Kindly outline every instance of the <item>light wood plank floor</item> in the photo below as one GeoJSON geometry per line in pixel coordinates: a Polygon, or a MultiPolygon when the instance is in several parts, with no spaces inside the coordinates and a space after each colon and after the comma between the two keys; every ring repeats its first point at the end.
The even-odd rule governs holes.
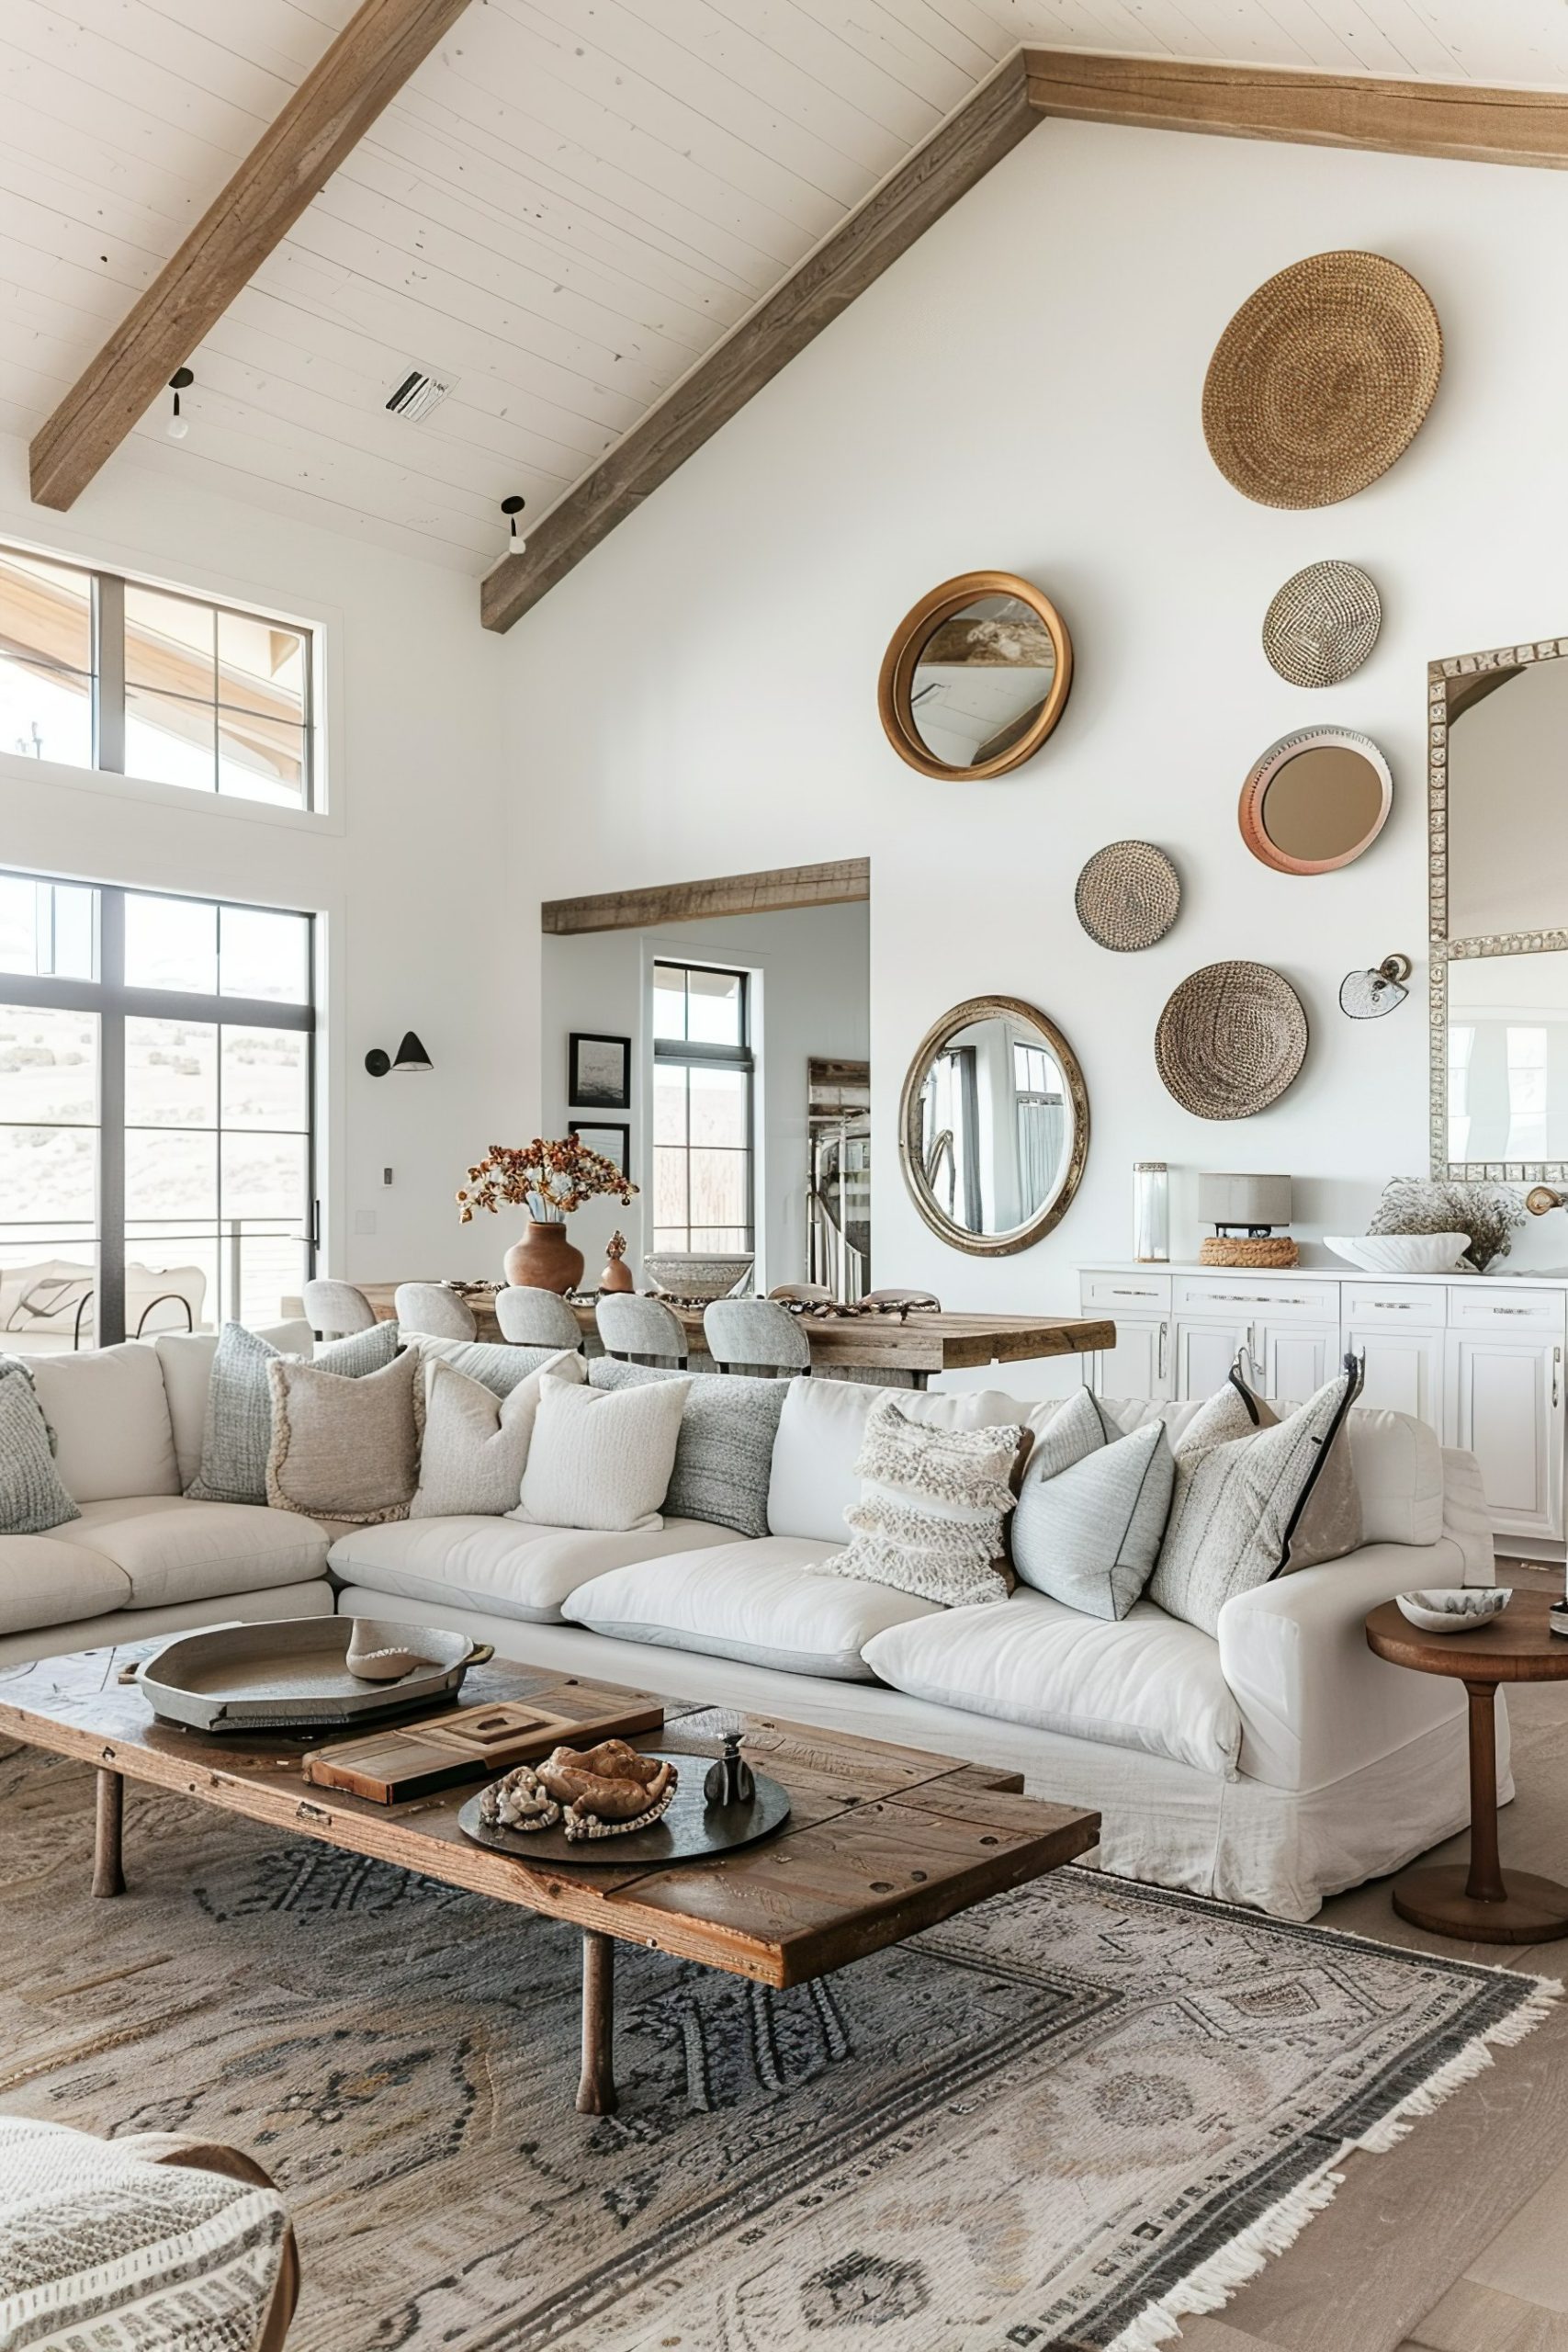
{"type": "MultiPolygon", "coordinates": [[[[1568,1999],[1551,2020],[1416,2127],[1410,2139],[1384,2155],[1351,2155],[1337,2199],[1218,2316],[1187,2321],[1179,2337],[1182,2352],[1568,2352],[1568,1999]]],[[[1517,1797],[1501,1815],[1502,1860],[1568,1882],[1568,1684],[1519,1689],[1509,1700],[1517,1797]]],[[[1321,1922],[1346,1931],[1555,1977],[1568,1977],[1568,1939],[1512,1951],[1434,1939],[1393,1917],[1386,1880],[1353,1891],[1325,1905],[1321,1922]]],[[[1563,1575],[1499,1561],[1498,1581],[1561,1592],[1563,1575]]],[[[1435,1850],[1434,1860],[1462,1860],[1466,1838],[1435,1850]]]]}

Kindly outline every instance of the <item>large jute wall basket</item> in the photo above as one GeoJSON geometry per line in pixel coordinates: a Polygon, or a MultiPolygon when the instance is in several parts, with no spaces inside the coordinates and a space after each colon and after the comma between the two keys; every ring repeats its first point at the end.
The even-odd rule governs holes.
{"type": "Polygon", "coordinates": [[[1434,306],[1418,282],[1399,266],[1373,254],[1346,251],[1317,254],[1281,271],[1258,288],[1233,317],[1213,354],[1205,381],[1202,408],[1204,435],[1216,465],[1237,490],[1258,503],[1281,508],[1314,508],[1347,500],[1376,481],[1404,452],[1428,413],[1440,376],[1443,339],[1434,306]]]}
{"type": "Polygon", "coordinates": [[[1227,1120],[1252,1116],[1280,1099],[1300,1072],[1309,1039],[1305,1011],[1287,980],[1272,968],[1255,962],[1237,960],[1213,964],[1193,973],[1175,989],[1162,1012],[1156,1035],[1156,1061],[1162,1082],[1180,1106],[1207,1120],[1227,1120]]]}

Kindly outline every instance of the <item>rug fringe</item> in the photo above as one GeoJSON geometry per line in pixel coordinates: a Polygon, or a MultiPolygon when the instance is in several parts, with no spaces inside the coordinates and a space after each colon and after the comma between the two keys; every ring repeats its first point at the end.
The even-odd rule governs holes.
{"type": "Polygon", "coordinates": [[[1453,2092],[1494,2064],[1492,2046],[1515,2046],[1548,2018],[1565,1990],[1561,1979],[1521,1977],[1531,1992],[1508,2016],[1475,2037],[1366,2132],[1342,2143],[1337,2153],[1213,2256],[1196,2267],[1156,2301],[1145,2307],[1115,2338],[1106,2352],[1153,2352],[1179,2336],[1181,2318],[1218,2312],[1273,2258],[1287,2252],[1311,2219],[1331,2203],[1346,2176],[1336,2168],[1350,2152],[1384,2153],[1409,2133],[1416,2121],[1436,2110],[1453,2092]]]}

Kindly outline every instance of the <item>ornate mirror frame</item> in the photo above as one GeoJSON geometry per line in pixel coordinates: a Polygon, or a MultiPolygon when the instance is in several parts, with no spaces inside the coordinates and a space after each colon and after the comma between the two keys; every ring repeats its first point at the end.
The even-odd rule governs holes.
{"type": "Polygon", "coordinates": [[[1568,656],[1568,637],[1500,648],[1428,663],[1429,1088],[1431,1173],[1440,1181],[1560,1184],[1568,1182],[1568,1160],[1451,1161],[1448,1156],[1449,1116],[1448,1051],[1449,968],[1452,961],[1568,950],[1568,928],[1505,933],[1454,939],[1450,936],[1448,871],[1449,825],[1449,732],[1455,713],[1486,688],[1480,682],[1500,670],[1513,670],[1568,656]]]}
{"type": "Polygon", "coordinates": [[[1087,1087],[1077,1057],[1058,1028],[1033,1004],[1009,997],[993,996],[969,1000],[952,1008],[928,1030],[909,1064],[902,1091],[899,1114],[900,1161],[908,1189],[922,1219],[945,1243],[968,1254],[983,1256],[1010,1255],[1033,1246],[1061,1221],[1079,1187],[1087,1162],[1089,1136],[1089,1106],[1087,1087]],[[1063,1073],[1073,1119],[1072,1141],[1066,1166],[1050,1198],[1026,1225],[999,1235],[976,1235],[950,1218],[936,1202],[921,1161],[920,1098],[936,1053],[957,1032],[989,1018],[1013,1018],[1032,1023],[1046,1041],[1063,1073]]]}
{"type": "Polygon", "coordinates": [[[1032,758],[1058,723],[1071,689],[1073,660],[1070,634],[1055,607],[1043,593],[1021,577],[1000,571],[976,571],[949,580],[922,598],[901,621],[886,650],[878,682],[878,707],[883,727],[893,747],[907,763],[930,778],[955,782],[982,781],[1006,774],[1032,758]],[[1038,716],[1025,734],[992,759],[964,768],[937,760],[922,741],[913,718],[910,698],[919,657],[936,627],[981,597],[1005,595],[1018,598],[1037,615],[1050,637],[1055,658],[1055,674],[1038,716]]]}

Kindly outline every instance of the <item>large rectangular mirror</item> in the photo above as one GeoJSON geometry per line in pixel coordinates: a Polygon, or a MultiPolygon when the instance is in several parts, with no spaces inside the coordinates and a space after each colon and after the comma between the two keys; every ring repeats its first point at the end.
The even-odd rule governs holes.
{"type": "Polygon", "coordinates": [[[1461,1181],[1568,1181],[1568,638],[1447,659],[1430,665],[1428,707],[1431,1038],[1431,1156],[1433,1174],[1461,1181]]]}

